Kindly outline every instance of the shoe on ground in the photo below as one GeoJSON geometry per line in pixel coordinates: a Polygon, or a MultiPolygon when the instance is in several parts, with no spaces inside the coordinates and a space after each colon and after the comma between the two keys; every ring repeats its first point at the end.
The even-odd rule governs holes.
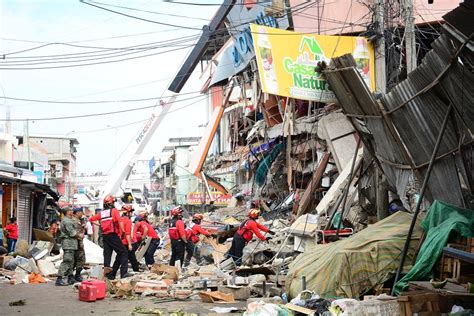
{"type": "Polygon", "coordinates": [[[77,282],[82,282],[85,280],[81,277],[83,276],[77,275],[75,277],[74,275],[74,280],[77,282]]]}
{"type": "Polygon", "coordinates": [[[67,281],[68,285],[72,285],[76,283],[76,281],[73,275],[69,275],[71,276],[68,276],[67,281]]]}
{"type": "Polygon", "coordinates": [[[123,275],[122,274],[120,278],[123,279],[127,278],[131,276],[131,275],[127,273],[123,275]]]}
{"type": "Polygon", "coordinates": [[[115,276],[110,272],[111,273],[106,274],[105,277],[109,280],[115,280],[115,276]]]}
{"type": "Polygon", "coordinates": [[[55,284],[57,286],[67,286],[69,285],[67,281],[62,277],[57,277],[55,284]]]}

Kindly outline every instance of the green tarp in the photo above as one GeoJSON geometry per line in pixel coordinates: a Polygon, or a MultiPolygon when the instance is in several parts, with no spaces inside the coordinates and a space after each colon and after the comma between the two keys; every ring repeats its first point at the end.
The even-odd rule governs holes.
{"type": "Polygon", "coordinates": [[[399,281],[395,287],[395,294],[399,294],[406,289],[409,281],[414,280],[421,281],[431,279],[433,268],[440,257],[450,235],[453,231],[465,237],[474,237],[474,210],[463,209],[440,201],[435,201],[430,208],[427,215],[421,225],[426,234],[426,238],[420,250],[415,264],[408,274],[399,281]]]}
{"type": "MultiPolygon", "coordinates": [[[[286,282],[286,287],[291,298],[296,296],[302,291],[301,280],[302,275],[306,277],[307,289],[314,291],[321,296],[328,298],[335,297],[358,298],[369,290],[384,283],[394,274],[399,264],[400,256],[406,239],[406,235],[412,218],[411,214],[403,212],[398,212],[368,227],[349,238],[332,243],[319,245],[309,248],[291,263],[286,282]]],[[[415,227],[413,237],[406,261],[407,265],[411,264],[416,249],[418,245],[422,230],[418,223],[415,227]]]]}

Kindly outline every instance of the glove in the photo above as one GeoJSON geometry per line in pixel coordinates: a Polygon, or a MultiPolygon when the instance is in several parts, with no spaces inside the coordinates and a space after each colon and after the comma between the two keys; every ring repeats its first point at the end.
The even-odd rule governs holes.
{"type": "Polygon", "coordinates": [[[271,237],[266,237],[265,241],[267,241],[267,242],[273,238],[271,237]]]}
{"type": "Polygon", "coordinates": [[[269,229],[268,233],[273,236],[274,235],[276,234],[274,231],[270,230],[269,229]]]}

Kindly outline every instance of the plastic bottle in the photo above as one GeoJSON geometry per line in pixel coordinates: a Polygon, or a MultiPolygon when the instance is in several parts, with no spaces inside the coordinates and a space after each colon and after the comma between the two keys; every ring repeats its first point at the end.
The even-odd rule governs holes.
{"type": "Polygon", "coordinates": [[[356,40],[356,47],[353,53],[353,56],[356,62],[357,68],[363,79],[369,88],[371,87],[370,82],[370,53],[368,48],[368,44],[366,39],[362,37],[358,37],[356,40]]]}
{"type": "Polygon", "coordinates": [[[261,78],[262,84],[267,91],[272,94],[277,94],[279,89],[275,68],[273,55],[272,50],[272,46],[267,34],[266,30],[263,28],[258,28],[257,32],[259,33],[258,38],[257,44],[260,55],[262,62],[263,77],[261,78]]]}

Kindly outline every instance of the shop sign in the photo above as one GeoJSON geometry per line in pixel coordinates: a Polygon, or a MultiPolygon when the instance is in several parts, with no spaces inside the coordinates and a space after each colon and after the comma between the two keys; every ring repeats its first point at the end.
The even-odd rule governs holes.
{"type": "MultiPolygon", "coordinates": [[[[225,206],[229,205],[232,197],[232,195],[228,194],[224,194],[220,192],[216,191],[215,192],[211,192],[211,196],[213,201],[214,201],[214,205],[219,206],[225,206]]],[[[198,205],[202,204],[203,200],[203,197],[204,193],[202,192],[192,192],[187,194],[187,198],[186,200],[187,204],[192,205],[198,205]]],[[[206,192],[206,200],[205,204],[210,204],[210,201],[209,196],[206,192]]]]}
{"type": "Polygon", "coordinates": [[[320,62],[325,62],[328,66],[331,58],[351,53],[355,59],[359,73],[372,92],[375,90],[374,65],[374,49],[372,44],[362,37],[339,36],[303,34],[252,24],[251,29],[257,60],[259,75],[262,86],[262,90],[266,93],[299,99],[321,102],[337,102],[336,98],[324,76],[315,70],[320,62]]]}
{"type": "Polygon", "coordinates": [[[249,8],[245,5],[243,0],[239,0],[228,14],[226,18],[226,25],[232,37],[232,42],[224,51],[211,81],[210,86],[220,81],[227,79],[244,70],[255,56],[255,52],[250,27],[250,23],[255,23],[261,25],[283,29],[287,29],[289,25],[288,17],[285,13],[278,17],[274,16],[275,12],[281,12],[285,6],[284,0],[272,0],[262,1],[249,8]]]}

